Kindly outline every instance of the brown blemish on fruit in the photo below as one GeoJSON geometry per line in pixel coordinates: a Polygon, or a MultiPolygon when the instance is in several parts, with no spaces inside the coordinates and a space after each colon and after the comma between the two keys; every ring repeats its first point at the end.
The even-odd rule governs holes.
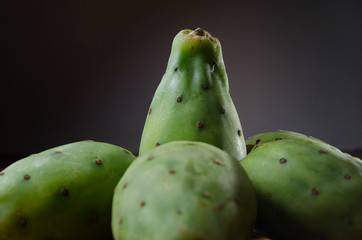
{"type": "Polygon", "coordinates": [[[266,195],[268,198],[272,198],[272,194],[271,193],[267,193],[266,195]]]}
{"type": "Polygon", "coordinates": [[[61,154],[63,152],[59,151],[54,152],[57,154],[61,154]]]}
{"type": "Polygon", "coordinates": [[[214,163],[216,163],[218,165],[222,165],[222,162],[220,160],[216,159],[215,158],[214,163]]]}
{"type": "Polygon", "coordinates": [[[351,179],[351,175],[347,173],[345,175],[344,173],[344,178],[348,180],[349,179],[351,179]]]}
{"type": "Polygon", "coordinates": [[[319,190],[315,188],[314,187],[311,191],[313,195],[318,195],[319,194],[319,190]]]}
{"type": "Polygon", "coordinates": [[[179,228],[178,226],[177,231],[179,235],[183,235],[184,231],[184,229],[180,227],[179,228]]]}
{"type": "Polygon", "coordinates": [[[182,100],[182,96],[178,96],[176,100],[177,102],[181,102],[182,100]]]}
{"type": "Polygon", "coordinates": [[[322,154],[325,154],[327,152],[321,149],[318,151],[318,152],[322,154]]]}
{"type": "Polygon", "coordinates": [[[140,205],[141,207],[145,206],[145,201],[142,201],[141,203],[140,201],[140,205]]]}
{"type": "Polygon", "coordinates": [[[175,72],[178,71],[178,67],[175,67],[174,70],[175,72]]]}
{"type": "Polygon", "coordinates": [[[282,158],[278,161],[282,164],[283,164],[287,162],[287,159],[283,158],[282,158]]]}
{"type": "Polygon", "coordinates": [[[177,212],[178,215],[181,215],[182,213],[181,209],[180,211],[179,209],[177,212]]]}
{"type": "Polygon", "coordinates": [[[92,221],[95,221],[99,219],[99,218],[98,214],[92,214],[90,217],[91,222],[92,221]]]}
{"type": "Polygon", "coordinates": [[[149,108],[148,115],[150,115],[152,111],[152,108],[149,108]]]}
{"type": "Polygon", "coordinates": [[[149,160],[151,160],[155,157],[151,156],[150,156],[146,159],[149,160]]]}
{"type": "Polygon", "coordinates": [[[24,180],[29,180],[30,179],[30,175],[29,174],[25,174],[23,177],[24,180]]]}
{"type": "Polygon", "coordinates": [[[118,222],[119,225],[120,223],[120,226],[123,222],[123,218],[120,218],[118,222]]]}
{"type": "Polygon", "coordinates": [[[274,139],[277,140],[275,141],[282,140],[282,138],[280,137],[278,137],[274,139]]]}
{"type": "Polygon", "coordinates": [[[19,224],[20,227],[25,227],[27,223],[28,222],[24,219],[20,219],[19,224]]]}
{"type": "Polygon", "coordinates": [[[352,219],[348,217],[348,218],[345,219],[345,223],[349,225],[352,225],[353,223],[352,219]]]}
{"type": "Polygon", "coordinates": [[[202,196],[206,198],[210,198],[210,194],[208,192],[204,192],[203,191],[202,196]]]}
{"type": "Polygon", "coordinates": [[[61,190],[60,193],[62,196],[68,196],[69,194],[69,193],[68,189],[65,189],[65,188],[61,190]]]}
{"type": "Polygon", "coordinates": [[[189,142],[186,144],[191,145],[196,145],[192,142],[189,142]]]}
{"type": "Polygon", "coordinates": [[[221,114],[225,114],[226,110],[223,108],[220,110],[221,114]]]}
{"type": "Polygon", "coordinates": [[[238,136],[242,136],[242,131],[240,130],[237,131],[238,135],[238,136]]]}
{"type": "Polygon", "coordinates": [[[157,141],[155,145],[156,147],[160,146],[160,143],[158,142],[157,141]]]}
{"type": "Polygon", "coordinates": [[[102,164],[102,160],[98,158],[99,159],[95,159],[94,162],[95,164],[100,165],[102,164]]]}
{"type": "Polygon", "coordinates": [[[258,144],[261,140],[262,139],[257,139],[255,143],[258,144]]]}
{"type": "Polygon", "coordinates": [[[126,182],[123,186],[123,190],[124,189],[127,187],[127,183],[126,182]]]}
{"type": "Polygon", "coordinates": [[[169,170],[170,175],[171,174],[175,174],[175,170],[174,169],[170,169],[172,170],[169,170]]]}
{"type": "Polygon", "coordinates": [[[202,127],[203,129],[203,123],[200,121],[198,121],[197,124],[197,128],[201,129],[202,127]]]}
{"type": "Polygon", "coordinates": [[[191,52],[194,48],[194,46],[191,46],[190,48],[191,52]]]}

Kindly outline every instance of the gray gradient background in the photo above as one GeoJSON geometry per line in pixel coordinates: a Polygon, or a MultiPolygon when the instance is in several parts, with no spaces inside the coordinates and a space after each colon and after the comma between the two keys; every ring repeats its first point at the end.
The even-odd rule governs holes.
{"type": "Polygon", "coordinates": [[[112,143],[137,152],[140,139],[149,104],[166,68],[173,37],[182,29],[201,27],[220,39],[232,97],[239,114],[245,137],[261,132],[285,129],[312,135],[346,151],[362,147],[362,50],[361,1],[272,1],[268,0],[240,1],[236,4],[231,4],[226,1],[131,1],[126,3],[119,1],[7,1],[1,3],[1,84],[0,153],[31,153],[71,142],[88,139],[112,143]]]}

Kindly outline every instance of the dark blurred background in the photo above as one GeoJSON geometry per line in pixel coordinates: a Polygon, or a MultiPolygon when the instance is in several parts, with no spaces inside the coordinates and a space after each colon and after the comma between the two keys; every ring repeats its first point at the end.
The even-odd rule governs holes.
{"type": "Polygon", "coordinates": [[[362,65],[362,7],[361,1],[332,1],[276,1],[264,0],[242,1],[232,4],[227,1],[100,1],[6,1],[1,2],[1,55],[2,61],[0,74],[1,84],[0,151],[2,166],[23,156],[75,141],[90,139],[116,144],[137,153],[140,139],[149,104],[166,68],[173,37],[182,29],[201,27],[220,39],[229,80],[232,99],[238,111],[243,128],[246,137],[262,132],[282,129],[300,132],[319,138],[345,151],[356,152],[362,147],[362,65]]]}

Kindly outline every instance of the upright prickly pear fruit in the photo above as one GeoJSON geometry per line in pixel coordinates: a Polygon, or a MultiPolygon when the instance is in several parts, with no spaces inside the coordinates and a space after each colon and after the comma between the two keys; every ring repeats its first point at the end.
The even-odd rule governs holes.
{"type": "Polygon", "coordinates": [[[117,186],[114,195],[112,213],[112,228],[115,240],[189,240],[193,239],[222,240],[248,240],[251,234],[255,219],[256,211],[256,203],[255,194],[251,182],[237,160],[218,148],[202,142],[175,141],[161,146],[137,158],[128,169],[117,186]]]}
{"type": "Polygon", "coordinates": [[[199,141],[211,144],[227,152],[240,161],[246,155],[245,142],[239,118],[229,93],[228,81],[222,56],[221,46],[219,40],[198,27],[195,31],[185,30],[178,33],[173,40],[172,48],[166,72],[163,77],[156,91],[149,109],[141,140],[140,151],[140,156],[153,148],[168,142],[179,140],[199,141]]]}
{"type": "Polygon", "coordinates": [[[259,229],[271,236],[272,239],[288,240],[292,239],[299,240],[327,240],[362,239],[362,161],[342,152],[328,144],[317,139],[293,132],[283,131],[264,133],[256,135],[246,141],[249,153],[241,163],[251,179],[256,191],[258,202],[258,212],[257,225],[259,229]]]}
{"type": "Polygon", "coordinates": [[[59,240],[102,239],[112,239],[111,225],[111,208],[114,189],[123,174],[135,157],[129,151],[113,145],[99,142],[84,141],[60,146],[25,158],[14,163],[0,173],[0,239],[5,240],[9,239],[34,240],[46,239],[59,240]]]}

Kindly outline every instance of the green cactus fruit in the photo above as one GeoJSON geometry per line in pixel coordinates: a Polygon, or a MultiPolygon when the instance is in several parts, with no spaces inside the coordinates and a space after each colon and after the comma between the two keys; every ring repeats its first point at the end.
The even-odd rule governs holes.
{"type": "Polygon", "coordinates": [[[252,137],[246,141],[248,154],[241,163],[251,180],[256,191],[258,202],[257,228],[273,238],[280,240],[327,240],[362,239],[362,161],[342,152],[336,148],[320,140],[298,133],[278,130],[280,131],[259,134],[252,137]]]}
{"type": "Polygon", "coordinates": [[[0,173],[0,240],[10,239],[33,240],[52,239],[50,240],[112,239],[111,222],[111,210],[114,188],[127,168],[135,158],[132,153],[124,149],[110,144],[90,141],[82,141],[61,146],[33,155],[15,162],[0,173]]]}
{"type": "Polygon", "coordinates": [[[247,240],[251,235],[256,215],[256,198],[251,182],[237,160],[215,146],[200,142],[175,141],[166,144],[152,150],[136,159],[121,179],[116,188],[113,201],[112,216],[112,229],[115,240],[194,240],[198,239],[211,240],[247,240]]]}
{"type": "Polygon", "coordinates": [[[245,142],[239,118],[229,93],[228,80],[222,56],[221,46],[219,40],[198,27],[195,31],[187,30],[182,30],[174,38],[171,52],[166,71],[155,93],[148,112],[141,140],[139,153],[141,155],[153,148],[168,142],[182,140],[205,142],[220,148],[239,160],[246,156],[245,142]]]}

